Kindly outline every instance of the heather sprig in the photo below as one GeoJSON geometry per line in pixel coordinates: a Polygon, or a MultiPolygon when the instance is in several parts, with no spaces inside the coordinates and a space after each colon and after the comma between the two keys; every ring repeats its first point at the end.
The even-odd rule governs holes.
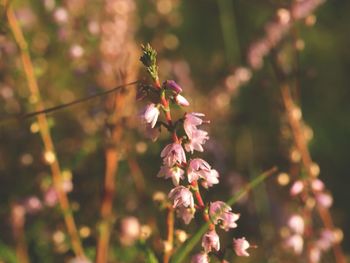
{"type": "MultiPolygon", "coordinates": [[[[206,119],[204,113],[192,112],[185,112],[181,119],[174,121],[171,115],[171,108],[172,104],[176,104],[181,107],[189,106],[189,102],[185,97],[181,95],[183,88],[173,80],[165,80],[161,86],[158,77],[158,67],[156,63],[156,52],[149,44],[141,46],[143,53],[140,59],[146,68],[154,83],[149,88],[157,95],[157,99],[153,97],[151,102],[147,104],[141,114],[141,118],[146,127],[147,134],[154,142],[160,134],[160,127],[164,126],[171,135],[173,141],[165,146],[160,155],[163,160],[158,176],[167,179],[171,179],[174,186],[169,192],[168,197],[172,205],[172,209],[168,209],[170,214],[174,208],[177,215],[188,225],[196,214],[202,214],[203,219],[208,225],[208,229],[202,235],[202,242],[203,252],[193,257],[192,262],[202,262],[203,260],[209,262],[210,258],[208,253],[220,251],[220,238],[216,231],[217,225],[226,231],[237,227],[236,221],[239,219],[240,215],[232,212],[231,207],[223,201],[205,202],[202,197],[201,190],[205,190],[219,183],[219,174],[217,170],[213,169],[209,163],[201,158],[193,157],[194,152],[203,152],[205,143],[209,138],[208,132],[202,129],[202,125],[210,123],[206,119]],[[165,122],[160,119],[163,114],[165,118],[165,122]],[[179,132],[181,125],[184,132],[179,132]]],[[[248,255],[245,251],[249,246],[248,242],[241,238],[242,242],[234,241],[232,246],[238,255],[246,256],[248,255]],[[243,247],[238,244],[242,243],[243,247]]],[[[164,262],[168,262],[169,254],[173,250],[172,237],[166,243],[164,262]]],[[[141,92],[144,99],[148,96],[143,87],[141,92]]]]}

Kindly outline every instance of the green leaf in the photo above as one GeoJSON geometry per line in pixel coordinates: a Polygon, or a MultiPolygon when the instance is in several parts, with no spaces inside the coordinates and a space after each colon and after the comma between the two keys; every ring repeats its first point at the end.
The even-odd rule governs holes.
{"type": "MultiPolygon", "coordinates": [[[[177,263],[184,262],[184,260],[188,255],[194,248],[196,245],[201,239],[201,238],[209,228],[209,222],[207,222],[197,231],[193,237],[186,242],[184,246],[183,246],[174,254],[172,260],[171,258],[171,263],[177,263]]],[[[230,206],[234,204],[247,194],[250,190],[254,188],[264,181],[264,180],[277,171],[277,167],[274,167],[269,170],[265,172],[260,175],[228,200],[226,203],[230,206]]]]}
{"type": "Polygon", "coordinates": [[[12,249],[1,241],[0,242],[0,260],[4,260],[5,262],[12,263],[18,263],[16,255],[14,250],[12,249]]]}
{"type": "Polygon", "coordinates": [[[142,251],[143,249],[143,251],[145,255],[145,262],[148,263],[159,263],[159,262],[155,254],[145,242],[146,241],[140,241],[139,246],[142,251]]]}

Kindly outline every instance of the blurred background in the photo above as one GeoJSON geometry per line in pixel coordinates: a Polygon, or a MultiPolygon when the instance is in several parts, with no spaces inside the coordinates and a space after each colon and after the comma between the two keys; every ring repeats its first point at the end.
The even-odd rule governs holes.
{"type": "MultiPolygon", "coordinates": [[[[341,0],[318,1],[260,0],[222,0],[212,1],[148,0],[144,1],[124,0],[61,0],[11,1],[11,5],[27,42],[44,107],[46,108],[76,100],[139,79],[149,81],[139,61],[141,43],[150,43],[158,51],[158,61],[161,80],[173,79],[181,85],[191,105],[187,111],[203,112],[211,122],[205,128],[211,133],[203,156],[220,172],[221,183],[204,194],[207,200],[226,200],[263,171],[277,165],[280,174],[269,179],[234,207],[234,211],[241,213],[238,228],[223,237],[228,245],[232,237],[244,236],[259,246],[248,260],[230,257],[237,262],[309,262],[304,258],[298,259],[283,248],[283,229],[289,216],[298,210],[299,203],[288,194],[292,181],[302,173],[294,172],[301,160],[294,145],[281,98],[279,81],[274,69],[274,60],[278,58],[293,88],[293,96],[301,108],[311,155],[320,178],[332,194],[334,201],[331,212],[335,226],[343,231],[344,238],[341,245],[346,255],[350,253],[350,222],[349,192],[350,106],[349,72],[350,62],[350,2],[341,0]]],[[[18,262],[18,252],[25,247],[30,262],[75,262],[51,177],[50,166],[58,160],[62,171],[64,190],[69,197],[80,237],[87,254],[91,259],[95,258],[101,207],[104,197],[104,184],[109,148],[118,153],[113,208],[112,216],[115,223],[111,231],[110,262],[144,262],[138,247],[123,239],[123,219],[133,217],[139,218],[135,224],[148,225],[152,231],[150,242],[157,255],[161,253],[161,239],[165,239],[165,212],[152,200],[154,192],[161,191],[167,194],[172,183],[156,177],[161,163],[160,151],[169,140],[164,132],[156,144],[145,138],[137,116],[143,104],[135,101],[135,89],[131,86],[119,95],[102,96],[79,105],[48,114],[47,119],[56,152],[45,150],[39,133],[40,126],[35,118],[6,122],[9,117],[34,111],[38,98],[29,91],[19,49],[6,17],[6,6],[1,4],[0,58],[0,262],[18,262]]],[[[177,220],[176,227],[192,233],[201,222],[197,220],[188,226],[177,220]]],[[[322,262],[336,262],[330,250],[322,256],[322,262]]],[[[180,118],[183,114],[178,108],[174,115],[180,118]]],[[[321,225],[315,214],[315,225],[321,225]]]]}

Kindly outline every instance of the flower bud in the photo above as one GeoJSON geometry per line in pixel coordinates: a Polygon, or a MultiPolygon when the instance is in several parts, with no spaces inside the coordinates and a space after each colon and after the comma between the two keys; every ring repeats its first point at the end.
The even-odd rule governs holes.
{"type": "Polygon", "coordinates": [[[163,87],[171,90],[177,94],[182,92],[182,88],[173,80],[167,80],[163,83],[163,87]]]}

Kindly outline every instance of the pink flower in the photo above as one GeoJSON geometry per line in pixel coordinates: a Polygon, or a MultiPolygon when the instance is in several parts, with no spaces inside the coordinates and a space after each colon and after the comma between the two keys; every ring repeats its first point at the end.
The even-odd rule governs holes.
{"type": "Polygon", "coordinates": [[[213,249],[217,251],[221,250],[220,249],[220,242],[219,237],[217,234],[215,230],[210,230],[203,236],[202,241],[202,247],[203,247],[205,252],[207,253],[211,251],[213,249]]]}
{"type": "Polygon", "coordinates": [[[175,101],[178,105],[183,106],[189,106],[190,104],[187,99],[183,96],[179,94],[178,93],[175,97],[175,101]]]}
{"type": "Polygon", "coordinates": [[[193,153],[194,150],[201,152],[205,151],[204,150],[202,145],[209,139],[208,132],[204,131],[205,130],[195,129],[197,130],[193,130],[191,134],[191,137],[187,143],[185,144],[185,148],[187,152],[189,152],[193,153]]]}
{"type": "Polygon", "coordinates": [[[207,162],[202,159],[198,158],[196,158],[191,160],[187,170],[188,180],[190,182],[197,180],[202,179],[206,180],[202,183],[205,188],[210,187],[214,184],[216,184],[220,181],[218,179],[219,175],[217,171],[213,169],[211,169],[211,167],[207,162]]]}
{"type": "Polygon", "coordinates": [[[52,207],[56,205],[58,201],[58,195],[56,191],[53,187],[51,187],[45,192],[44,197],[44,201],[47,206],[52,207]]]}
{"type": "Polygon", "coordinates": [[[144,110],[141,116],[141,117],[146,123],[150,123],[151,124],[151,128],[154,128],[157,122],[160,112],[156,105],[152,103],[153,104],[148,104],[144,110]]]}
{"type": "Polygon", "coordinates": [[[324,188],[324,184],[321,180],[317,179],[315,179],[311,182],[311,186],[314,191],[322,191],[324,188]]]}
{"type": "Polygon", "coordinates": [[[150,139],[154,142],[157,140],[160,134],[160,128],[158,127],[152,128],[150,124],[147,124],[146,127],[145,132],[145,136],[150,139]]]}
{"type": "Polygon", "coordinates": [[[193,138],[192,137],[192,134],[194,130],[197,130],[197,126],[202,124],[203,122],[203,120],[199,117],[203,117],[206,116],[202,113],[198,113],[192,112],[194,113],[186,113],[184,123],[184,129],[189,139],[193,138]]]}
{"type": "Polygon", "coordinates": [[[289,228],[295,232],[295,233],[300,234],[302,235],[304,232],[304,220],[300,215],[294,214],[289,218],[288,223],[289,228]]]}
{"type": "Polygon", "coordinates": [[[177,163],[181,164],[182,162],[186,162],[186,156],[181,144],[177,143],[171,143],[173,144],[169,144],[162,150],[161,155],[161,157],[164,158],[163,161],[164,164],[170,167],[171,167],[177,163]]]}
{"type": "Polygon", "coordinates": [[[130,216],[129,217],[125,217],[121,222],[120,227],[121,232],[120,233],[120,240],[123,245],[132,245],[140,236],[141,230],[141,226],[138,219],[136,217],[130,216]]]}
{"type": "Polygon", "coordinates": [[[211,167],[207,162],[202,159],[198,158],[195,158],[190,161],[187,172],[188,178],[188,180],[191,184],[191,182],[205,177],[205,173],[206,173],[210,172],[211,168],[211,167]]]}
{"type": "Polygon", "coordinates": [[[241,237],[243,238],[233,239],[233,246],[235,253],[239,256],[243,256],[248,257],[249,255],[250,254],[246,251],[250,246],[249,242],[244,238],[246,237],[241,237]]]}
{"type": "Polygon", "coordinates": [[[219,174],[215,169],[211,169],[210,172],[205,174],[205,180],[201,183],[204,188],[212,187],[214,184],[218,184],[219,182],[218,177],[219,179],[219,174]]]}
{"type": "Polygon", "coordinates": [[[313,246],[309,249],[308,254],[308,258],[310,263],[316,263],[320,262],[321,256],[321,251],[317,246],[313,246]]]}
{"type": "Polygon", "coordinates": [[[184,172],[182,169],[176,166],[169,168],[171,167],[165,166],[163,165],[160,170],[157,176],[160,177],[164,176],[165,179],[171,178],[173,183],[175,186],[179,185],[180,179],[184,179],[184,175],[183,177],[184,172]]]}
{"type": "Polygon", "coordinates": [[[221,201],[218,201],[211,203],[209,209],[209,213],[210,217],[214,224],[216,224],[221,223],[220,227],[226,231],[228,231],[230,227],[231,228],[236,228],[237,226],[236,222],[239,218],[240,216],[241,215],[230,212],[232,209],[225,203],[221,201]]]}
{"type": "Polygon", "coordinates": [[[191,207],[184,207],[182,206],[177,209],[177,216],[181,218],[183,220],[185,224],[189,224],[194,217],[195,211],[195,209],[191,207]]]}
{"type": "Polygon", "coordinates": [[[39,198],[35,196],[29,196],[24,202],[24,207],[26,211],[26,212],[31,213],[35,213],[39,212],[42,208],[42,204],[39,198]]]}
{"type": "Polygon", "coordinates": [[[176,93],[177,93],[177,94],[182,92],[182,90],[181,86],[177,84],[174,80],[166,80],[163,84],[164,87],[169,89],[176,93]]]}
{"type": "Polygon", "coordinates": [[[207,254],[203,252],[201,253],[199,253],[193,256],[191,262],[192,263],[209,263],[209,258],[207,254]]]}
{"type": "Polygon", "coordinates": [[[323,251],[327,251],[335,242],[336,244],[336,238],[334,232],[328,229],[323,229],[321,233],[321,235],[320,239],[316,241],[316,246],[323,251]]]}
{"type": "Polygon", "coordinates": [[[290,190],[290,194],[293,196],[295,196],[299,194],[303,191],[304,187],[304,185],[303,181],[299,180],[295,182],[294,183],[291,188],[290,190]]]}
{"type": "Polygon", "coordinates": [[[300,255],[302,252],[303,248],[303,244],[304,242],[302,236],[299,235],[299,234],[295,234],[291,236],[286,240],[285,245],[289,248],[291,248],[295,254],[300,255]]]}
{"type": "Polygon", "coordinates": [[[331,207],[333,203],[333,199],[331,195],[327,193],[321,192],[322,193],[317,193],[315,197],[318,204],[319,205],[325,208],[327,208],[331,207]]]}
{"type": "Polygon", "coordinates": [[[192,192],[187,188],[183,186],[178,186],[173,189],[170,192],[168,196],[173,202],[173,206],[174,208],[184,206],[182,207],[187,207],[194,208],[194,201],[192,192]]]}

